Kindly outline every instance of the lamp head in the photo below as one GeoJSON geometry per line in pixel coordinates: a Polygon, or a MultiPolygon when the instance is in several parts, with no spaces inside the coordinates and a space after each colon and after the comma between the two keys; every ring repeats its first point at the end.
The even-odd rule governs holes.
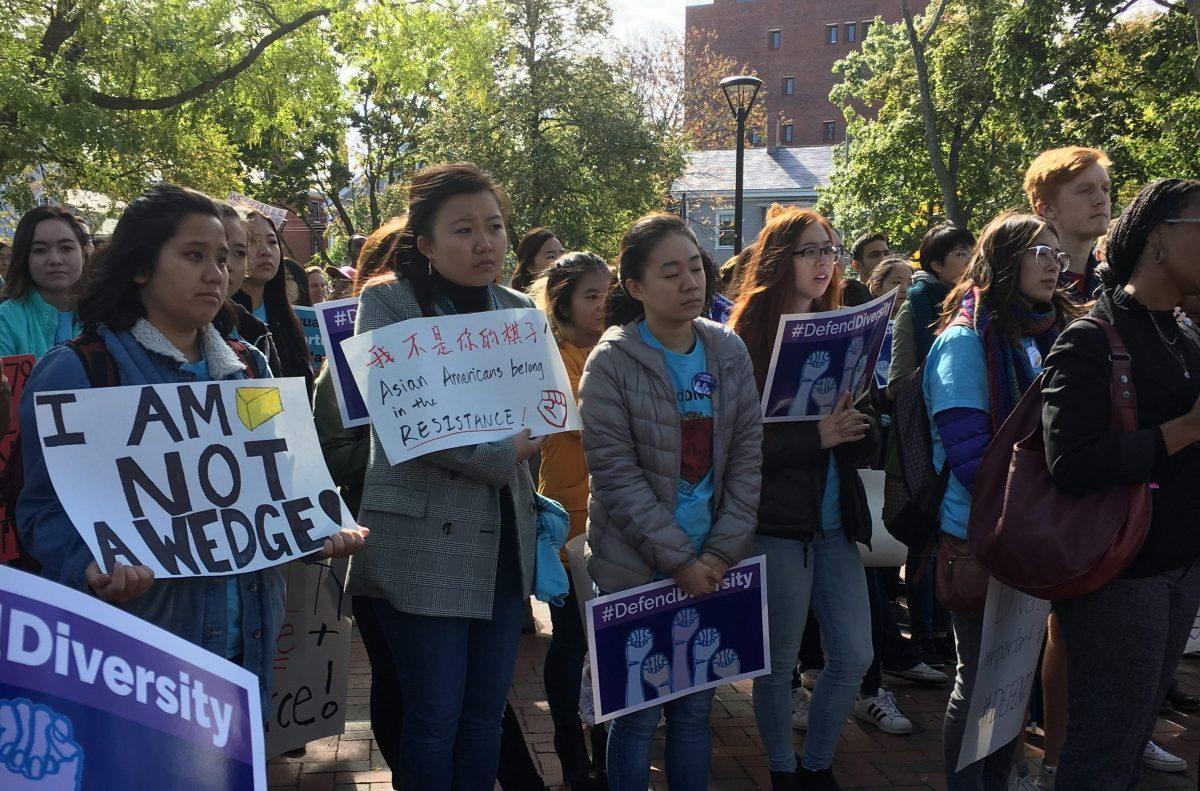
{"type": "Polygon", "coordinates": [[[740,113],[748,114],[764,81],[753,75],[729,76],[721,80],[719,84],[735,117],[740,113]]]}

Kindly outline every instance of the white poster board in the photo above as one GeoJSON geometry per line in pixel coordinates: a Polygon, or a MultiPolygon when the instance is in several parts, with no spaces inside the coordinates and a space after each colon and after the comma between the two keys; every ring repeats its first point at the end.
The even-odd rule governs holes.
{"type": "Polygon", "coordinates": [[[322,453],[302,378],[113,387],[36,393],[34,399],[37,427],[48,470],[63,507],[104,571],[115,562],[151,567],[157,578],[212,576],[252,571],[280,564],[320,550],[327,535],[356,525],[330,478],[322,453]]]}
{"type": "Polygon", "coordinates": [[[284,622],[276,639],[266,725],[266,751],[268,757],[274,757],[321,738],[342,733],[345,727],[347,686],[351,639],[350,599],[343,594],[349,559],[342,558],[320,563],[292,562],[285,568],[287,591],[284,622]]]}
{"type": "Polygon", "coordinates": [[[1046,632],[1051,603],[1022,593],[992,578],[989,583],[983,618],[982,638],[975,683],[967,717],[967,724],[956,771],[985,758],[1015,738],[1023,726],[1031,693],[1036,680],[1036,669],[1046,632]]]}
{"type": "Polygon", "coordinates": [[[495,441],[515,435],[528,427],[535,436],[579,429],[581,425],[569,378],[543,312],[530,308],[412,319],[345,339],[341,346],[389,462],[394,465],[434,451],[495,441]]]}

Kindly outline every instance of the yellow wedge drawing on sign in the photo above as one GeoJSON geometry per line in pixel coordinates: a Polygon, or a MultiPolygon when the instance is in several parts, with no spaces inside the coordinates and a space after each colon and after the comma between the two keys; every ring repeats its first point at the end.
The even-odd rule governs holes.
{"type": "Polygon", "coordinates": [[[279,389],[272,387],[241,387],[236,389],[236,404],[238,417],[244,426],[253,431],[283,411],[279,389]]]}

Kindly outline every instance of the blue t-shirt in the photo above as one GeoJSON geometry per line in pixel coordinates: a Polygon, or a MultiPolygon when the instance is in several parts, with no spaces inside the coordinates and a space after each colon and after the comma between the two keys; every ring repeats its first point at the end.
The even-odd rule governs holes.
{"type": "Polygon", "coordinates": [[[830,533],[843,530],[840,513],[840,479],[836,460],[831,452],[830,456],[826,483],[822,502],[821,519],[821,528],[824,533],[830,533]]]}
{"type": "Polygon", "coordinates": [[[252,314],[265,325],[268,323],[267,308],[266,310],[265,299],[258,307],[253,309],[252,314]]]}
{"type": "Polygon", "coordinates": [[[676,521],[692,541],[695,551],[699,554],[712,526],[712,508],[715,491],[712,460],[713,421],[712,416],[712,394],[716,384],[715,379],[708,370],[704,344],[697,335],[693,349],[686,354],[678,354],[667,349],[653,336],[644,321],[639,323],[640,336],[650,346],[661,351],[675,392],[680,419],[681,463],[675,510],[676,521]]]}
{"type": "Polygon", "coordinates": [[[58,322],[54,341],[55,345],[64,343],[75,335],[74,329],[75,315],[74,311],[58,311],[58,322]]]}
{"type": "MultiPolygon", "coordinates": [[[[923,392],[927,410],[931,418],[941,412],[956,408],[975,409],[990,413],[990,397],[985,353],[981,339],[972,329],[953,325],[937,337],[926,360],[923,381],[923,392]]],[[[955,476],[951,473],[941,508],[941,530],[961,539],[966,540],[971,501],[971,495],[955,476]]],[[[946,456],[935,421],[930,419],[934,467],[940,470],[945,462],[946,456]]],[[[1035,343],[1029,338],[1021,338],[1034,375],[1042,370],[1042,359],[1035,343]]]]}
{"type": "MultiPolygon", "coordinates": [[[[244,653],[242,627],[242,601],[240,589],[236,575],[230,575],[227,579],[226,643],[225,654],[226,658],[234,658],[244,653]]],[[[192,374],[195,381],[207,381],[211,379],[205,360],[202,356],[199,361],[192,363],[185,363],[181,365],[181,370],[192,374]]]]}

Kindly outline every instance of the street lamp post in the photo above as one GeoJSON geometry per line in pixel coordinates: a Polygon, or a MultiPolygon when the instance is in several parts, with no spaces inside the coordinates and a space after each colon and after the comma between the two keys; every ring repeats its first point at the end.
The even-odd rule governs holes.
{"type": "Polygon", "coordinates": [[[745,142],[745,125],[763,81],[751,75],[726,77],[719,84],[726,98],[737,124],[735,192],[735,228],[734,255],[740,254],[742,247],[744,148],[745,142]]]}

